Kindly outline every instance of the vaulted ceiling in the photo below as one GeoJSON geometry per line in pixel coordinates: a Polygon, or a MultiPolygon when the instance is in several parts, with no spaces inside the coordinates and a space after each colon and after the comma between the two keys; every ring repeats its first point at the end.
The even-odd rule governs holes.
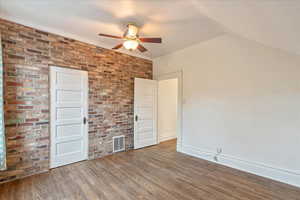
{"type": "MultiPolygon", "coordinates": [[[[209,40],[227,33],[235,34],[250,40],[252,40],[274,48],[278,48],[294,54],[300,54],[300,0],[294,0],[182,0],[62,0],[0,0],[0,17],[6,19],[54,33],[62,35],[107,48],[112,47],[120,42],[116,40],[97,36],[98,32],[116,35],[120,35],[123,33],[125,26],[128,22],[134,22],[141,27],[141,36],[161,36],[163,39],[163,44],[144,44],[150,51],[144,54],[136,52],[128,52],[131,54],[148,58],[154,58],[184,48],[193,44],[209,40]]],[[[125,49],[120,51],[128,53],[125,49]]]]}

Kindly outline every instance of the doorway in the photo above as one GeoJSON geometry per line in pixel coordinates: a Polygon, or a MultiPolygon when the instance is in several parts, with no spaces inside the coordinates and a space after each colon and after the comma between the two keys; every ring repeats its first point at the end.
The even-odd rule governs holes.
{"type": "Polygon", "coordinates": [[[157,143],[173,139],[177,139],[177,151],[181,152],[182,136],[182,71],[163,75],[156,80],[152,80],[139,78],[135,78],[134,87],[134,149],[138,149],[157,144],[157,143]]]}
{"type": "Polygon", "coordinates": [[[162,80],[158,81],[158,114],[157,112],[158,118],[158,142],[162,142],[174,139],[178,138],[177,137],[177,132],[176,134],[177,124],[176,126],[177,120],[177,110],[178,104],[177,100],[178,86],[178,80],[177,78],[174,78],[170,79],[162,80]]]}
{"type": "Polygon", "coordinates": [[[158,83],[158,109],[157,116],[158,138],[157,136],[158,143],[170,140],[177,139],[177,151],[181,151],[182,135],[182,76],[182,72],[180,71],[178,72],[170,73],[162,75],[157,78],[158,83]]]}

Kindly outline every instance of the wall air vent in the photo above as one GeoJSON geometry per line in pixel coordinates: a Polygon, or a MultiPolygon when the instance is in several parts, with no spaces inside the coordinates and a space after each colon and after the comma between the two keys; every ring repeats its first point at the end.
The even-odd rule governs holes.
{"type": "Polygon", "coordinates": [[[124,151],[125,149],[125,136],[123,135],[119,136],[115,136],[112,138],[113,142],[113,152],[117,152],[124,151]]]}

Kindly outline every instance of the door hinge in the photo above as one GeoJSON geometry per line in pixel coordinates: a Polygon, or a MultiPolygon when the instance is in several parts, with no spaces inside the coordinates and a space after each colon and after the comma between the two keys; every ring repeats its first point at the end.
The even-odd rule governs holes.
{"type": "Polygon", "coordinates": [[[135,117],[135,121],[138,121],[138,116],[136,115],[135,117]]]}
{"type": "Polygon", "coordinates": [[[86,124],[87,120],[85,116],[83,119],[83,123],[86,124]]]}

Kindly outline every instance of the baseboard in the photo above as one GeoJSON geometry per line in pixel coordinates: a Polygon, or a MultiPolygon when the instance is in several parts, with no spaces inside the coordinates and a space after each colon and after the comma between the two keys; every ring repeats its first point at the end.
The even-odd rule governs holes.
{"type": "Polygon", "coordinates": [[[163,136],[159,138],[159,142],[163,142],[169,140],[176,139],[176,135],[171,135],[173,136],[169,136],[165,137],[163,136]]]}
{"type": "Polygon", "coordinates": [[[234,168],[254,174],[260,176],[268,178],[288,184],[298,187],[300,187],[300,171],[294,171],[275,167],[266,165],[261,163],[245,160],[228,155],[222,154],[218,156],[218,161],[216,161],[212,158],[216,155],[216,153],[203,149],[201,149],[186,145],[182,145],[180,151],[180,152],[196,157],[203,159],[223,165],[234,168]]]}

